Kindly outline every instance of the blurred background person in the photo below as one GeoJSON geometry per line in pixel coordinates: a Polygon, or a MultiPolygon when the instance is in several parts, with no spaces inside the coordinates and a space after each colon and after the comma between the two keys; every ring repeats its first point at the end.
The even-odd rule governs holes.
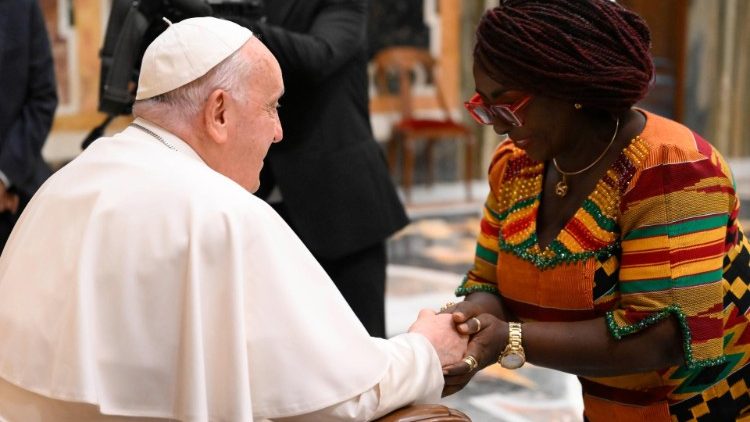
{"type": "Polygon", "coordinates": [[[385,337],[385,319],[386,239],[409,222],[389,174],[383,152],[372,136],[369,111],[366,39],[368,2],[364,0],[274,0],[266,2],[265,7],[249,11],[243,16],[227,16],[251,28],[274,54],[281,65],[286,90],[279,110],[285,141],[272,147],[267,155],[261,177],[261,189],[257,194],[273,205],[319,261],[371,335],[385,337]]]}
{"type": "Polygon", "coordinates": [[[51,172],[40,153],[49,133],[57,103],[55,75],[50,45],[44,19],[37,0],[15,0],[11,1],[0,1],[0,79],[0,92],[4,95],[0,104],[0,251],[3,248],[19,215],[31,197],[51,172]]]}

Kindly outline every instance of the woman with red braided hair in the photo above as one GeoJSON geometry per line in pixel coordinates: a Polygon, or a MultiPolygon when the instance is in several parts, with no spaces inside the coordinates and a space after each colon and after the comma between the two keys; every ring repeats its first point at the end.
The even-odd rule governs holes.
{"type": "Polygon", "coordinates": [[[641,17],[610,0],[506,0],[484,14],[476,33],[473,70],[477,93],[465,105],[476,121],[509,138],[496,149],[489,172],[490,190],[484,211],[474,265],[456,292],[466,300],[458,304],[447,304],[443,310],[452,313],[459,330],[473,335],[465,360],[446,369],[445,395],[461,389],[478,369],[495,362],[513,370],[528,362],[578,375],[583,388],[586,421],[732,421],[750,416],[749,373],[750,335],[748,328],[750,252],[738,219],[739,205],[731,172],[722,156],[703,138],[681,124],[633,106],[647,94],[654,75],[649,30],[641,17]]]}

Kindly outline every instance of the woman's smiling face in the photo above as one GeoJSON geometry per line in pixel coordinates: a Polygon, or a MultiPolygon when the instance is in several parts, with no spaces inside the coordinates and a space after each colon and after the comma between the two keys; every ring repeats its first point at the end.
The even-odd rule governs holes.
{"type": "MultiPolygon", "coordinates": [[[[549,160],[559,154],[565,147],[566,134],[565,128],[569,127],[573,111],[572,105],[563,102],[534,94],[531,100],[515,113],[523,125],[514,126],[505,119],[493,118],[492,125],[495,132],[501,135],[507,134],[516,146],[524,150],[533,159],[540,162],[549,160]]],[[[475,61],[473,69],[476,90],[485,105],[500,104],[513,104],[529,94],[523,91],[492,79],[482,65],[475,61]]]]}

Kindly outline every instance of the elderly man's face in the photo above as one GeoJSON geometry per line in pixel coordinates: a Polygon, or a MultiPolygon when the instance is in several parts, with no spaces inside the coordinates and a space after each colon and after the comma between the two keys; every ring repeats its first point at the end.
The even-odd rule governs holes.
{"type": "Polygon", "coordinates": [[[283,83],[280,67],[269,51],[257,39],[253,39],[243,47],[243,54],[254,63],[250,77],[244,85],[248,90],[246,94],[246,101],[234,101],[237,113],[233,113],[234,119],[230,138],[232,145],[229,158],[234,162],[235,173],[240,180],[235,180],[246,189],[251,192],[255,192],[259,187],[259,175],[263,164],[263,160],[272,143],[281,141],[283,134],[277,110],[279,104],[279,100],[283,93],[283,83]]]}

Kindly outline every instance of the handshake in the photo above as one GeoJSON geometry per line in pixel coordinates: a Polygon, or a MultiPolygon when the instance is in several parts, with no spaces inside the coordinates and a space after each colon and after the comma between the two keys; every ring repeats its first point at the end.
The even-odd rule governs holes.
{"type": "Polygon", "coordinates": [[[452,394],[463,388],[477,371],[495,362],[503,347],[503,339],[507,339],[507,325],[491,314],[481,313],[481,309],[473,303],[464,301],[457,305],[452,303],[446,304],[438,313],[429,309],[422,309],[416,320],[407,331],[424,335],[436,350],[445,376],[444,396],[452,394]]]}

